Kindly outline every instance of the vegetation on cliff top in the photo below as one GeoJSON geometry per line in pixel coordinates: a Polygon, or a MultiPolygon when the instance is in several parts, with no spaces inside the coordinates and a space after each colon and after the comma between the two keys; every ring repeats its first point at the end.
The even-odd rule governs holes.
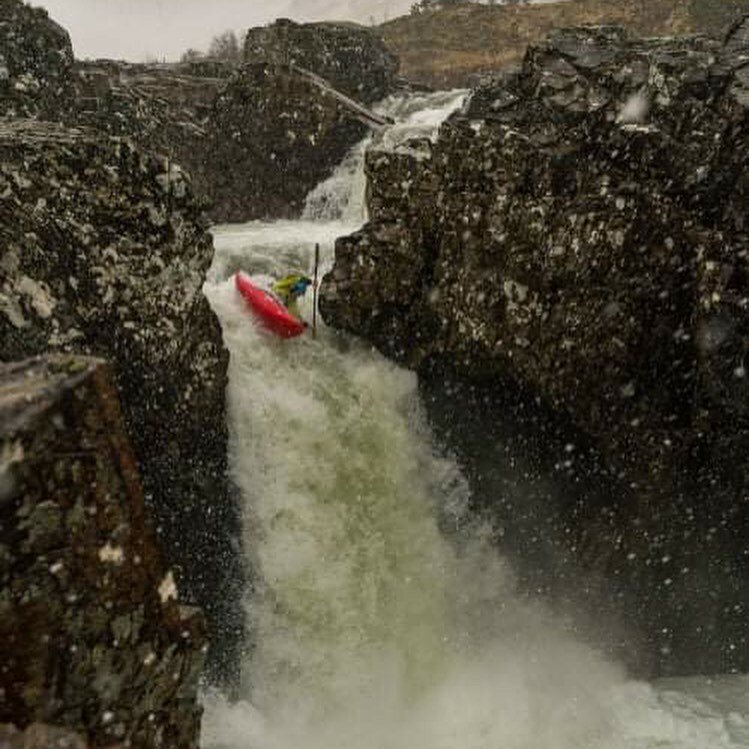
{"type": "Polygon", "coordinates": [[[387,47],[401,59],[401,74],[410,80],[439,88],[468,85],[484,73],[519,62],[529,44],[539,41],[555,28],[593,24],[619,24],[640,34],[667,35],[701,32],[717,35],[741,13],[749,13],[749,0],[620,0],[615,3],[605,0],[570,0],[556,3],[491,5],[471,3],[445,5],[413,13],[383,24],[380,29],[387,47]]]}

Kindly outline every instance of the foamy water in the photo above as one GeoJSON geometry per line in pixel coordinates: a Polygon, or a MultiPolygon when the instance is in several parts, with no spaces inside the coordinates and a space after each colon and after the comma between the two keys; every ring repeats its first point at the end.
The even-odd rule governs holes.
{"type": "MultiPolygon", "coordinates": [[[[467,487],[455,463],[437,453],[419,403],[415,376],[391,364],[363,344],[319,325],[318,335],[282,342],[261,331],[235,291],[230,275],[240,267],[262,282],[294,270],[312,271],[315,242],[321,245],[324,266],[330,266],[334,239],[359,227],[364,220],[362,143],[331,178],[310,195],[304,220],[221,227],[215,231],[216,257],[205,290],[220,319],[231,357],[229,395],[232,471],[244,498],[245,546],[255,585],[247,594],[247,617],[252,639],[243,668],[241,699],[232,703],[220,694],[206,695],[202,746],[231,749],[735,749],[748,746],[749,709],[740,698],[749,683],[739,680],[671,682],[655,686],[628,681],[622,671],[565,631],[549,611],[516,595],[511,570],[486,540],[487,532],[464,521],[467,487]]],[[[384,107],[401,122],[381,138],[380,147],[395,148],[405,137],[429,135],[463,97],[457,92],[389,101],[384,107]]],[[[311,320],[309,293],[304,314],[311,320]]]]}

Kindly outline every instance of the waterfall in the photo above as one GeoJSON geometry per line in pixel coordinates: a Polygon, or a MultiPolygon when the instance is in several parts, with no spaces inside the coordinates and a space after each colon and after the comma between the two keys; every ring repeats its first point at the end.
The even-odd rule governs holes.
{"type": "MultiPolygon", "coordinates": [[[[203,747],[235,749],[733,749],[746,744],[749,710],[723,715],[703,698],[686,695],[676,684],[661,688],[628,681],[619,668],[576,639],[541,605],[516,595],[511,571],[489,542],[487,530],[465,518],[467,489],[456,463],[437,451],[420,407],[414,375],[391,364],[362,343],[321,326],[317,336],[281,341],[260,330],[234,289],[231,276],[239,267],[264,282],[293,270],[310,273],[315,242],[321,244],[324,267],[331,266],[334,238],[355,230],[365,221],[363,157],[366,147],[399,148],[408,137],[433,137],[440,122],[463,101],[462,91],[388,99],[380,109],[399,123],[355,148],[333,176],[310,194],[303,219],[219,227],[215,231],[216,256],[204,290],[219,318],[231,357],[229,376],[231,471],[243,495],[244,544],[254,585],[247,592],[248,646],[239,701],[208,693],[205,698],[203,747]]],[[[311,318],[311,298],[306,299],[305,315],[311,318]]]]}

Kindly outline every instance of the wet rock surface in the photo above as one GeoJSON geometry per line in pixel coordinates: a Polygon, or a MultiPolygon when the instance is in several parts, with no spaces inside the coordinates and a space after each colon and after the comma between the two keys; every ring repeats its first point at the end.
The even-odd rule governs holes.
{"type": "Polygon", "coordinates": [[[311,81],[287,67],[257,62],[239,70],[216,101],[209,135],[211,159],[203,164],[192,165],[198,182],[212,180],[226,219],[237,221],[260,218],[300,216],[306,195],[333,171],[354,144],[364,137],[368,129],[351,110],[311,81]]]}
{"type": "Polygon", "coordinates": [[[92,126],[110,134],[130,137],[143,148],[166,155],[189,173],[196,194],[204,198],[206,211],[216,221],[245,221],[250,219],[299,216],[306,195],[336,167],[351,147],[368,132],[355,111],[336,98],[335,93],[316,84],[288,65],[272,62],[257,62],[237,67],[226,63],[209,62],[151,66],[103,61],[77,64],[77,110],[72,123],[92,126]]]}
{"type": "Polygon", "coordinates": [[[144,153],[129,142],[33,120],[14,120],[0,124],[0,360],[13,361],[50,351],[79,352],[105,357],[113,363],[126,421],[141,471],[146,497],[157,515],[158,529],[187,601],[200,604],[206,611],[214,649],[211,660],[214,671],[225,672],[235,663],[242,618],[238,602],[242,579],[237,546],[238,518],[228,485],[225,404],[227,355],[218,324],[201,290],[214,248],[183,171],[163,158],[144,153]]]}
{"type": "Polygon", "coordinates": [[[2,746],[67,747],[98,746],[197,747],[200,713],[196,694],[204,657],[205,631],[199,610],[181,605],[173,575],[161,560],[146,513],[134,455],[126,437],[111,370],[100,360],[70,356],[54,356],[0,366],[0,722],[10,722],[27,731],[21,734],[9,728],[0,729],[2,746]],[[66,727],[62,730],[41,726],[40,722],[66,727]]]}
{"type": "MultiPolygon", "coordinates": [[[[741,669],[749,666],[746,617],[749,584],[744,571],[748,544],[746,358],[749,294],[747,259],[747,27],[747,22],[735,26],[725,43],[701,37],[640,40],[615,27],[563,30],[529,51],[519,72],[499,76],[475,90],[465,112],[444,125],[436,144],[413,144],[393,154],[374,151],[367,158],[371,223],[358,233],[338,241],[335,266],[322,288],[321,311],[328,322],[368,338],[388,354],[429,373],[444,366],[486,389],[485,420],[501,416],[491,409],[491,388],[517,388],[569,420],[571,433],[592,441],[602,464],[599,474],[615,479],[622,490],[601,489],[601,501],[560,512],[565,553],[606,581],[603,588],[631,627],[643,632],[654,671],[662,673],[741,669]]],[[[501,500],[483,497],[501,517],[501,500]]],[[[575,456],[558,456],[575,469],[575,456]]]]}
{"type": "Polygon", "coordinates": [[[37,116],[47,119],[59,120],[69,113],[73,89],[73,53],[68,33],[51,19],[43,9],[31,7],[17,0],[0,0],[0,117],[24,117],[37,116]]]}
{"type": "Polygon", "coordinates": [[[308,70],[329,81],[333,87],[365,104],[372,104],[393,92],[398,85],[397,75],[399,64],[397,58],[389,52],[380,38],[369,30],[355,24],[315,23],[299,24],[287,19],[280,19],[268,26],[250,29],[245,39],[244,56],[246,62],[270,62],[283,65],[294,65],[308,70]]]}

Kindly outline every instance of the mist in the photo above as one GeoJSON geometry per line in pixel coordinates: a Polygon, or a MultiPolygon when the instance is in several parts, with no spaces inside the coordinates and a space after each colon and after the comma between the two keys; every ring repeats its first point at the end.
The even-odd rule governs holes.
{"type": "Polygon", "coordinates": [[[124,0],[32,0],[32,4],[46,8],[51,17],[69,31],[76,56],[81,59],[102,57],[134,61],[155,60],[174,61],[188,48],[206,49],[212,37],[229,29],[238,31],[271,22],[277,17],[287,17],[301,21],[324,20],[350,20],[368,24],[381,22],[407,12],[414,0],[277,0],[268,4],[251,0],[124,0]]]}

